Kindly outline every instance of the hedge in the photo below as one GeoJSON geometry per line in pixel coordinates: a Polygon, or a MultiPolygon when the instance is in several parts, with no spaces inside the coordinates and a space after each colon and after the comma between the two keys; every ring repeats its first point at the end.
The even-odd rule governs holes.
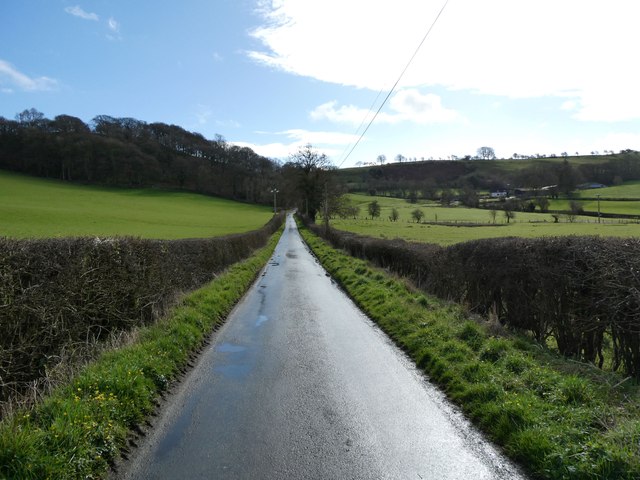
{"type": "Polygon", "coordinates": [[[472,310],[484,315],[492,315],[504,325],[530,334],[541,343],[553,337],[560,353],[566,356],[594,363],[601,368],[607,361],[612,369],[640,379],[640,239],[586,236],[550,237],[530,239],[520,238],[485,239],[466,242],[446,247],[431,244],[371,238],[331,229],[326,233],[322,227],[309,225],[312,230],[357,257],[368,259],[383,267],[409,278],[421,288],[442,298],[466,304],[472,310]]]}
{"type": "Polygon", "coordinates": [[[0,238],[0,402],[23,390],[28,383],[41,377],[51,365],[56,363],[65,350],[73,349],[75,345],[87,345],[105,338],[113,332],[151,323],[182,294],[203,285],[228,266],[246,257],[257,248],[263,246],[284,220],[280,214],[259,230],[223,237],[166,241],[125,237],[117,238],[72,238],[29,240],[0,238]]]}

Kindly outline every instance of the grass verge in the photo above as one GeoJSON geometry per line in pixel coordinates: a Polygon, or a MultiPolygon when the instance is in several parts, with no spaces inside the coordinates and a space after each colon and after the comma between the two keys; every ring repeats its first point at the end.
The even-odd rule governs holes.
{"type": "Polygon", "coordinates": [[[301,234],[323,265],[365,312],[458,404],[471,420],[536,479],[640,479],[640,410],[639,389],[617,376],[561,359],[525,338],[505,334],[495,335],[488,326],[471,319],[460,306],[447,303],[417,291],[405,282],[333,248],[301,226],[301,234]]]}
{"type": "Polygon", "coordinates": [[[191,353],[197,349],[216,326],[222,323],[235,304],[250,286],[271,255],[280,236],[281,230],[270,239],[266,247],[258,251],[249,259],[235,264],[209,284],[188,296],[167,318],[153,326],[141,329],[134,344],[104,354],[73,379],[30,410],[18,413],[0,423],[0,478],[15,479],[74,479],[99,478],[104,475],[125,444],[129,431],[141,423],[152,411],[159,395],[185,366],[191,353]]]}

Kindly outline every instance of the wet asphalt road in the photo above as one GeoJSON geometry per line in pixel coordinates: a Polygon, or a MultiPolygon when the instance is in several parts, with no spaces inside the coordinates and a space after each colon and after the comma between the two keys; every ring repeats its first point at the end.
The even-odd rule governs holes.
{"type": "Polygon", "coordinates": [[[157,420],[154,429],[115,478],[134,479],[517,479],[523,477],[455,411],[380,331],[376,328],[333,283],[303,244],[292,219],[288,217],[285,232],[267,268],[208,347],[157,420]]]}

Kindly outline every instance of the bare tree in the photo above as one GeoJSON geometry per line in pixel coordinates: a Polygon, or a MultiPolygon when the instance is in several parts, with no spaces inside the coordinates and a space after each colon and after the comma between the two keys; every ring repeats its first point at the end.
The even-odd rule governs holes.
{"type": "Polygon", "coordinates": [[[317,152],[309,143],[290,156],[289,162],[293,167],[296,174],[296,187],[301,196],[302,204],[298,207],[310,218],[315,221],[316,215],[323,201],[328,180],[326,172],[333,166],[325,154],[317,152]]]}
{"type": "Polygon", "coordinates": [[[510,220],[514,219],[516,215],[514,209],[515,211],[515,204],[511,201],[506,201],[503,205],[504,216],[507,221],[507,223],[510,223],[510,220]]]}
{"type": "Polygon", "coordinates": [[[477,149],[477,156],[482,159],[487,160],[492,160],[496,158],[495,152],[493,148],[491,147],[484,146],[477,149]]]}
{"type": "Polygon", "coordinates": [[[33,108],[30,109],[27,109],[20,113],[16,114],[15,119],[19,122],[27,125],[32,127],[36,126],[44,120],[44,114],[33,108]]]}
{"type": "Polygon", "coordinates": [[[536,198],[536,202],[540,209],[540,211],[544,213],[548,211],[549,206],[550,202],[548,198],[546,197],[541,196],[536,198]]]}
{"type": "Polygon", "coordinates": [[[381,155],[378,155],[377,159],[376,159],[379,164],[382,165],[386,162],[386,156],[383,154],[379,154],[381,155]]]}

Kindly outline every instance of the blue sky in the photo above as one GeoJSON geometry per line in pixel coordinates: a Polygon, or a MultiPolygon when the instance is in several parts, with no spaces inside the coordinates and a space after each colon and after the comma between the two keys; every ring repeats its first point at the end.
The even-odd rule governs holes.
{"type": "Polygon", "coordinates": [[[492,146],[500,158],[520,154],[582,153],[629,148],[640,150],[640,67],[637,62],[637,21],[640,16],[638,0],[449,0],[437,23],[374,123],[352,154],[345,157],[362,130],[357,127],[371,119],[370,106],[377,110],[444,4],[444,0],[187,0],[172,3],[166,0],[1,0],[0,5],[0,115],[9,118],[32,106],[51,118],[64,113],[89,121],[100,114],[176,124],[211,138],[218,133],[234,144],[246,145],[266,156],[284,159],[308,142],[329,155],[336,166],[372,162],[382,153],[391,161],[397,154],[416,159],[471,155],[481,146],[492,146]]]}

